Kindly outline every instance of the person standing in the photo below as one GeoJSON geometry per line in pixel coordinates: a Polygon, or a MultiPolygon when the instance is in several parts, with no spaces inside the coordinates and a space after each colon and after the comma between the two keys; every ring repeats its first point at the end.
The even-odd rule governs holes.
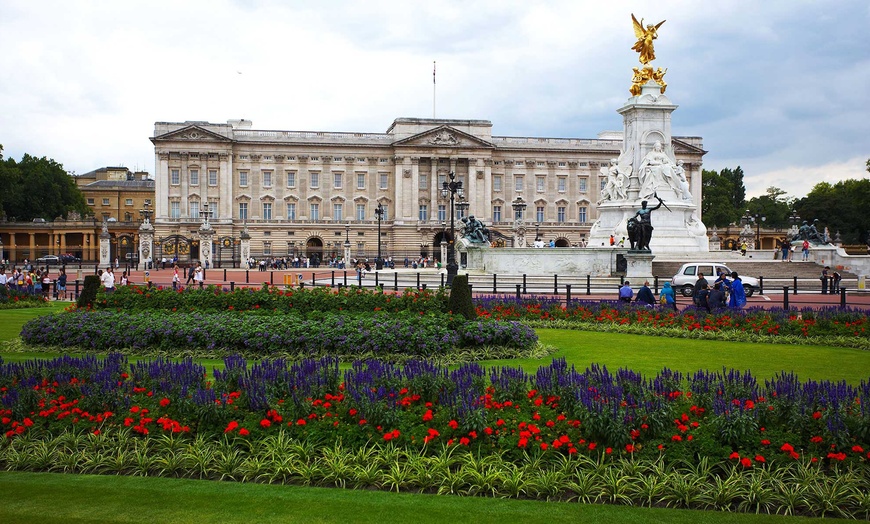
{"type": "Polygon", "coordinates": [[[700,308],[705,308],[709,313],[711,310],[709,299],[709,293],[710,291],[706,280],[701,286],[699,290],[695,301],[695,305],[700,308]]]}
{"type": "Polygon", "coordinates": [[[729,307],[740,309],[745,306],[747,301],[744,288],[737,272],[735,271],[731,273],[732,280],[731,283],[731,289],[729,301],[729,307]]]}
{"type": "Polygon", "coordinates": [[[172,281],[173,290],[177,290],[180,282],[179,269],[177,265],[175,265],[173,274],[172,281]]]}
{"type": "Polygon", "coordinates": [[[830,268],[829,266],[825,266],[822,271],[820,276],[821,284],[822,294],[827,294],[829,287],[829,272],[830,268]]]}
{"type": "Polygon", "coordinates": [[[790,242],[788,239],[784,239],[781,245],[782,261],[787,263],[789,260],[790,246],[790,242]]]}
{"type": "Polygon", "coordinates": [[[698,296],[701,290],[708,288],[708,282],[704,277],[703,273],[699,273],[696,281],[694,285],[692,298],[693,304],[697,306],[701,306],[698,299],[698,296]]]}
{"type": "Polygon", "coordinates": [[[115,280],[111,265],[104,271],[100,277],[101,282],[105,289],[105,293],[113,293],[115,289],[115,280]]]}
{"type": "Polygon", "coordinates": [[[61,268],[60,272],[56,281],[56,299],[60,300],[64,295],[66,290],[67,276],[65,270],[65,268],[61,268]]]}
{"type": "Polygon", "coordinates": [[[194,272],[194,282],[202,289],[204,282],[204,273],[203,269],[201,265],[197,265],[197,266],[194,272]]]}
{"type": "Polygon", "coordinates": [[[187,274],[186,281],[185,285],[188,286],[194,281],[194,266],[192,263],[188,265],[187,270],[187,274]]]}
{"type": "Polygon", "coordinates": [[[839,293],[840,289],[841,276],[839,272],[835,270],[831,276],[831,286],[830,290],[831,294],[835,294],[839,293]]]}
{"type": "Polygon", "coordinates": [[[625,281],[622,287],[619,288],[619,292],[618,297],[620,301],[627,302],[631,302],[633,295],[633,291],[630,285],[630,281],[625,281]]]}
{"type": "Polygon", "coordinates": [[[805,239],[803,242],[802,247],[802,260],[806,262],[807,261],[808,261],[809,252],[809,248],[810,246],[809,241],[805,239]]]}
{"type": "Polygon", "coordinates": [[[746,253],[748,249],[748,246],[746,242],[745,241],[740,245],[741,256],[746,256],[746,253]]]}

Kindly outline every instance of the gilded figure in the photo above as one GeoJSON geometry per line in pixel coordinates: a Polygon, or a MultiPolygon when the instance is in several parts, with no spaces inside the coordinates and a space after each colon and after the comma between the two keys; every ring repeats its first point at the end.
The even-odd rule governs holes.
{"type": "Polygon", "coordinates": [[[639,53],[639,61],[645,65],[655,59],[654,47],[653,40],[657,38],[657,29],[665,23],[665,19],[656,25],[648,24],[644,29],[642,17],[640,23],[632,13],[633,26],[637,41],[631,49],[639,53]]]}

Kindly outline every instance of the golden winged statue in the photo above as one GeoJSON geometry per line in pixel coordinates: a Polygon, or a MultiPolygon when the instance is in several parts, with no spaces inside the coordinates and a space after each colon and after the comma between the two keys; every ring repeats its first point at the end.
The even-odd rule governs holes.
{"type": "Polygon", "coordinates": [[[645,65],[655,59],[653,40],[657,38],[657,29],[665,23],[665,19],[656,25],[648,24],[644,29],[642,17],[640,23],[632,13],[633,27],[637,41],[632,48],[632,50],[639,52],[639,61],[645,65]]]}

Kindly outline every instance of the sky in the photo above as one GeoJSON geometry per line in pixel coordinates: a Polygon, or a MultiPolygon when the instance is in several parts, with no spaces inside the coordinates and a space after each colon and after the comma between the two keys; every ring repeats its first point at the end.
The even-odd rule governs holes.
{"type": "Polygon", "coordinates": [[[790,197],[804,197],[817,182],[864,178],[870,151],[870,111],[865,93],[870,85],[870,53],[866,28],[870,26],[870,3],[865,0],[814,1],[791,0],[692,2],[685,0],[634,1],[410,1],[271,1],[265,0],[39,1],[0,0],[0,140],[5,158],[20,159],[24,153],[52,158],[79,175],[107,165],[154,172],[153,122],[252,120],[256,130],[385,132],[396,117],[488,119],[496,136],[595,138],[602,131],[623,129],[618,109],[628,100],[632,67],[638,66],[630,14],[654,23],[666,20],[655,43],[656,67],[667,67],[668,97],[680,107],[671,115],[674,136],[703,136],[705,169],[744,168],[747,197],[762,195],[770,185],[785,190],[790,197]],[[433,61],[438,64],[433,105],[433,61]]]}

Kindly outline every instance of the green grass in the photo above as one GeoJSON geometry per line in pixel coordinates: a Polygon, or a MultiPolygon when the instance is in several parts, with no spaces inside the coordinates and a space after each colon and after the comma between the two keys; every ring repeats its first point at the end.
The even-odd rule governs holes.
{"type": "Polygon", "coordinates": [[[17,338],[24,323],[29,320],[36,317],[60,311],[69,306],[71,302],[52,302],[49,306],[45,307],[14,309],[6,309],[0,310],[0,341],[11,340],[17,338]]]}
{"type": "MultiPolygon", "coordinates": [[[[493,523],[622,522],[633,523],[738,524],[796,524],[807,519],[789,517],[665,509],[648,509],[620,506],[409,494],[338,489],[153,478],[0,472],[0,521],[6,523],[31,522],[68,524],[92,522],[106,523],[147,522],[196,523],[212,522],[249,524],[263,522],[345,523],[493,523]]],[[[847,522],[827,518],[824,522],[847,522]]]]}

